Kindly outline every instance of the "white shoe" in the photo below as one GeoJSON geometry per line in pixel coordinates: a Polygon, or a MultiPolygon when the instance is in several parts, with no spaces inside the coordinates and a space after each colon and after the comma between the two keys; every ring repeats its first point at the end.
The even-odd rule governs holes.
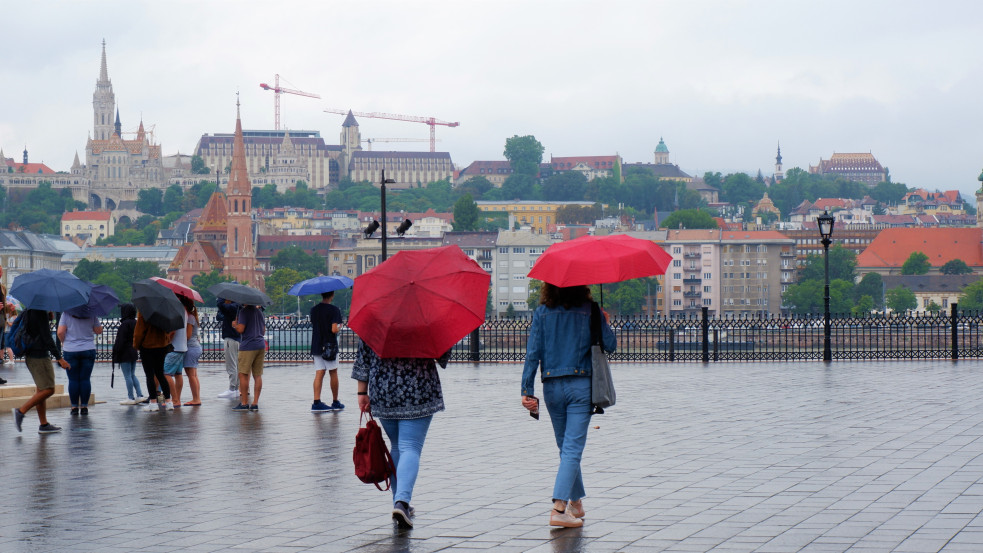
{"type": "Polygon", "coordinates": [[[166,409],[169,410],[174,410],[174,406],[172,401],[171,400],[167,400],[166,403],[166,409]]]}
{"type": "Polygon", "coordinates": [[[136,403],[135,400],[129,399],[125,400],[123,400],[118,403],[121,405],[133,405],[136,403]]]}
{"type": "Polygon", "coordinates": [[[150,403],[144,410],[147,412],[159,412],[159,408],[157,403],[150,403]]]}
{"type": "Polygon", "coordinates": [[[229,399],[238,398],[239,394],[238,391],[232,390],[226,390],[217,395],[218,398],[229,399]]]}

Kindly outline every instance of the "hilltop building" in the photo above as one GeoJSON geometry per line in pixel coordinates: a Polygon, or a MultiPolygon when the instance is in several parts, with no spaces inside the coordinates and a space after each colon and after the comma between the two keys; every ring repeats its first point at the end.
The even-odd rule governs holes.
{"type": "Polygon", "coordinates": [[[657,178],[664,180],[672,180],[689,183],[693,182],[694,178],[688,174],[680,170],[679,166],[670,162],[669,157],[670,151],[661,136],[654,153],[654,163],[633,163],[624,165],[627,168],[640,168],[649,171],[657,178]]]}
{"type": "Polygon", "coordinates": [[[888,180],[888,169],[882,166],[871,153],[834,153],[828,161],[821,158],[817,166],[809,166],[809,172],[813,174],[826,175],[836,175],[852,181],[864,183],[871,187],[888,180]]]}

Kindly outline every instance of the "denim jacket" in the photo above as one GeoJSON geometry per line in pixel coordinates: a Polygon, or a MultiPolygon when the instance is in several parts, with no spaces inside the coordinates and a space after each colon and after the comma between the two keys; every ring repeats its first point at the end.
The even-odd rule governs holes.
{"type": "MultiPolygon", "coordinates": [[[[587,302],[580,306],[567,309],[560,306],[551,309],[541,304],[534,312],[528,340],[526,357],[522,379],[522,396],[534,395],[534,381],[536,370],[541,367],[542,379],[564,376],[591,376],[590,333],[590,323],[591,303],[587,302]]],[[[616,347],[616,339],[613,332],[602,316],[602,339],[603,349],[608,352],[614,351],[616,347]]]]}

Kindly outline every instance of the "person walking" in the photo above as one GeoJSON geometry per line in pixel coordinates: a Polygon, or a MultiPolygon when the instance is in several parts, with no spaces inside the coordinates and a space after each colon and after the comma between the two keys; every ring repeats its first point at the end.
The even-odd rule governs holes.
{"type": "Polygon", "coordinates": [[[200,389],[200,384],[197,373],[198,363],[202,353],[202,349],[199,338],[200,330],[199,315],[193,300],[184,296],[179,296],[179,299],[186,309],[188,314],[188,325],[190,329],[187,344],[187,351],[184,358],[184,369],[187,376],[192,396],[191,401],[184,403],[184,406],[201,406],[200,389]]]}
{"type": "Polygon", "coordinates": [[[167,380],[164,374],[164,364],[174,332],[167,332],[146,322],[142,314],[138,312],[134,330],[133,345],[139,352],[146,379],[146,383],[151,396],[150,404],[147,408],[148,413],[162,411],[166,408],[174,409],[171,400],[171,391],[167,380]],[[159,387],[160,392],[155,395],[154,393],[159,387]]]}
{"type": "Polygon", "coordinates": [[[362,341],[359,346],[352,371],[352,378],[357,381],[358,404],[361,412],[369,412],[379,420],[391,443],[391,453],[396,472],[390,477],[393,500],[392,517],[400,528],[412,528],[414,511],[411,505],[412,494],[419,471],[422,448],[434,414],[445,409],[437,366],[446,367],[450,350],[436,360],[423,358],[381,358],[362,341]]]}
{"type": "MultiPolygon", "coordinates": [[[[182,407],[181,398],[181,393],[183,389],[183,372],[185,355],[188,349],[188,340],[192,330],[189,320],[189,314],[186,307],[182,314],[184,325],[181,329],[175,331],[171,340],[171,350],[166,354],[164,364],[164,374],[171,389],[171,402],[168,402],[168,409],[178,408],[182,407]]],[[[178,295],[179,300],[182,297],[178,295]]]]}
{"type": "Polygon", "coordinates": [[[67,312],[63,313],[57,329],[57,335],[62,344],[65,359],[69,365],[67,372],[69,383],[69,396],[71,404],[71,415],[88,415],[88,403],[91,393],[91,376],[96,356],[95,342],[94,335],[102,333],[103,328],[98,319],[80,311],[78,315],[67,312]]]}
{"type": "Polygon", "coordinates": [[[112,351],[112,361],[119,364],[126,384],[128,399],[120,402],[121,405],[134,405],[146,402],[150,400],[143,395],[139,381],[135,373],[136,363],[138,356],[138,352],[133,346],[133,337],[136,320],[136,309],[132,303],[122,303],[120,307],[120,321],[112,351]]]}
{"type": "Polygon", "coordinates": [[[322,301],[311,308],[310,317],[312,327],[311,348],[314,363],[315,373],[313,385],[313,402],[311,412],[320,412],[342,410],[345,406],[339,400],[339,382],[337,373],[338,363],[337,357],[333,360],[325,360],[322,355],[328,347],[332,345],[334,353],[338,351],[337,333],[342,322],[342,317],[340,309],[331,303],[334,296],[334,291],[321,293],[322,301]],[[329,373],[329,383],[333,400],[329,406],[320,400],[325,372],[329,373]]]}
{"type": "Polygon", "coordinates": [[[222,335],[224,346],[225,367],[229,378],[229,388],[217,395],[219,398],[230,399],[239,398],[238,356],[240,341],[240,334],[233,326],[240,309],[240,305],[227,299],[217,298],[217,310],[216,319],[222,323],[222,335]]]}
{"type": "Polygon", "coordinates": [[[266,327],[262,310],[257,306],[246,305],[241,309],[233,325],[234,329],[240,334],[239,352],[237,364],[240,401],[233,409],[239,411],[258,411],[258,403],[262,387],[262,378],[266,345],[265,336],[266,327]],[[253,393],[252,404],[249,403],[249,386],[250,374],[253,379],[253,393]]]}
{"type": "MultiPolygon", "coordinates": [[[[3,336],[5,341],[4,348],[5,359],[3,363],[5,365],[14,365],[15,361],[15,357],[9,341],[12,338],[7,336],[18,316],[16,305],[11,302],[5,304],[6,320],[5,331],[3,336]]],[[[2,287],[0,287],[0,291],[2,291],[2,287]]],[[[8,302],[10,301],[8,297],[8,302]]]]}
{"type": "Polygon", "coordinates": [[[22,324],[30,344],[24,352],[25,363],[34,381],[37,391],[21,406],[13,409],[14,421],[18,432],[22,432],[22,425],[25,414],[32,408],[36,410],[40,424],[38,432],[42,434],[52,433],[60,431],[61,427],[51,424],[46,417],[46,400],[53,395],[55,387],[55,374],[49,353],[63,369],[69,369],[70,365],[62,356],[51,335],[50,327],[51,313],[39,310],[25,310],[20,316],[25,318],[22,324]]]}
{"type": "MultiPolygon", "coordinates": [[[[550,417],[559,451],[560,461],[553,488],[553,506],[549,521],[550,526],[571,527],[582,527],[585,513],[582,501],[586,494],[582,477],[581,462],[592,412],[591,391],[591,314],[592,300],[588,286],[557,287],[544,282],[541,289],[540,304],[533,313],[521,385],[521,404],[531,412],[538,414],[539,401],[534,394],[536,370],[541,371],[544,398],[550,417]]],[[[604,315],[601,322],[602,345],[605,351],[615,351],[616,339],[604,315]]]]}

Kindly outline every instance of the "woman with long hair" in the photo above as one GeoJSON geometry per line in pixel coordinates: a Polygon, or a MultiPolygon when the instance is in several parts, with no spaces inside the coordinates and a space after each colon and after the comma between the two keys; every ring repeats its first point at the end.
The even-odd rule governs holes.
{"type": "Polygon", "coordinates": [[[71,415],[88,415],[88,402],[91,395],[91,377],[96,357],[95,334],[102,334],[103,328],[98,319],[94,317],[83,306],[66,311],[61,317],[57,330],[57,337],[61,341],[64,358],[69,365],[67,372],[69,384],[69,395],[71,406],[71,415]]]}
{"type": "MultiPolygon", "coordinates": [[[[536,371],[540,369],[544,398],[551,420],[560,456],[560,461],[553,488],[553,506],[549,522],[550,526],[571,527],[582,527],[585,513],[582,501],[586,494],[581,471],[581,461],[592,411],[591,392],[591,315],[593,302],[588,286],[557,287],[543,282],[539,306],[533,313],[521,386],[522,406],[538,416],[539,402],[534,393],[536,371]]],[[[600,322],[602,345],[605,351],[615,351],[616,339],[607,322],[605,313],[600,322]]]]}
{"type": "Polygon", "coordinates": [[[120,322],[112,352],[112,360],[120,365],[127,389],[128,399],[120,402],[121,405],[134,405],[149,401],[143,394],[139,380],[135,373],[136,362],[138,358],[138,352],[133,346],[133,338],[136,321],[136,307],[131,303],[122,303],[120,307],[120,322]]]}
{"type": "MultiPolygon", "coordinates": [[[[184,361],[184,370],[187,375],[192,398],[189,402],[184,403],[185,406],[201,406],[200,391],[200,383],[197,373],[198,363],[202,353],[202,349],[199,338],[200,331],[199,315],[193,300],[184,296],[178,295],[179,299],[184,306],[188,315],[188,325],[190,329],[184,361]]],[[[178,396],[181,394],[179,389],[178,396]]]]}

